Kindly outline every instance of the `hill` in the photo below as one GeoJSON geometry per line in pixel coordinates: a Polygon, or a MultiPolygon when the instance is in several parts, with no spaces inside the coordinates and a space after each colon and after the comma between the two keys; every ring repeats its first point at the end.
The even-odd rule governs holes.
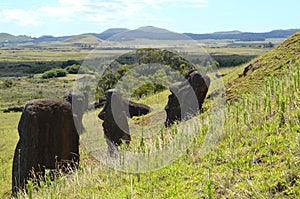
{"type": "MultiPolygon", "coordinates": [[[[299,51],[299,33],[297,33],[272,52],[278,56],[277,61],[283,64],[279,69],[271,67],[266,76],[258,72],[269,65],[263,61],[270,62],[274,55],[268,53],[258,58],[260,65],[255,69],[247,71],[244,77],[238,78],[245,80],[235,84],[236,87],[243,88],[249,86],[248,78],[251,76],[253,82],[258,81],[260,85],[255,85],[260,92],[255,93],[253,87],[247,89],[250,93],[236,102],[229,101],[226,105],[224,113],[224,124],[220,134],[215,134],[215,128],[212,124],[209,108],[201,114],[199,123],[200,127],[191,128],[197,131],[197,135],[189,147],[183,151],[181,156],[166,166],[151,172],[139,173],[132,173],[120,172],[107,167],[104,163],[96,160],[91,156],[91,152],[85,150],[83,146],[80,150],[80,169],[69,176],[59,176],[57,180],[35,185],[28,186],[29,194],[21,196],[25,198],[50,198],[54,196],[60,198],[92,198],[100,196],[104,198],[298,198],[300,194],[300,151],[299,143],[300,121],[300,73],[300,64],[286,62],[295,60],[294,53],[299,51]],[[286,56],[284,49],[288,51],[286,56]]],[[[7,116],[1,113],[0,117],[4,122],[3,134],[0,145],[6,154],[13,154],[14,146],[10,143],[16,143],[17,131],[17,120],[20,115],[12,114],[7,116]]],[[[2,192],[4,197],[9,197],[9,189],[7,181],[12,180],[7,171],[11,168],[11,156],[5,155],[0,166],[4,180],[0,181],[7,192],[2,192]]],[[[157,104],[164,106],[168,97],[168,93],[162,92],[145,98],[140,102],[152,105],[157,104]]],[[[167,139],[165,134],[160,134],[152,144],[159,148],[163,147],[168,143],[172,143],[172,136],[181,135],[181,131],[177,132],[176,127],[172,128],[172,133],[167,139]]],[[[141,123],[146,124],[142,130],[150,123],[157,122],[162,119],[161,114],[153,112],[149,117],[136,118],[132,122],[137,125],[141,123]],[[149,121],[150,116],[155,119],[149,121]]],[[[147,138],[131,142],[131,147],[148,146],[147,138]]],[[[97,129],[94,139],[101,135],[97,129]]],[[[89,113],[96,117],[99,111],[89,113]]],[[[63,84],[57,82],[57,90],[63,84]]],[[[17,84],[10,89],[17,89],[17,84]]],[[[56,86],[53,79],[52,86],[56,86]]],[[[19,84],[23,87],[28,84],[19,84]]],[[[44,92],[51,91],[46,88],[44,92]]],[[[145,157],[149,155],[146,150],[145,157]]],[[[7,93],[9,88],[5,88],[7,93]]]]}
{"type": "Polygon", "coordinates": [[[222,35],[220,34],[225,35],[229,35],[240,34],[243,32],[236,30],[232,31],[225,31],[215,32],[211,34],[217,34],[222,35]]]}
{"type": "Polygon", "coordinates": [[[184,34],[190,37],[195,40],[215,39],[219,40],[224,39],[231,39],[243,41],[263,41],[269,38],[286,38],[298,31],[298,29],[289,29],[287,30],[273,30],[269,32],[263,33],[262,33],[242,32],[238,31],[218,32],[205,34],[201,34],[185,33],[184,34]]]}
{"type": "Polygon", "coordinates": [[[189,38],[185,36],[185,35],[169,31],[168,30],[155,27],[151,26],[147,26],[132,30],[131,30],[120,33],[109,38],[110,41],[129,41],[139,39],[159,40],[186,40],[189,38]]]}
{"type": "Polygon", "coordinates": [[[83,35],[78,35],[70,37],[64,40],[63,43],[66,43],[73,46],[86,47],[94,47],[96,46],[103,41],[97,37],[89,34],[81,34],[83,35]]]}
{"type": "Polygon", "coordinates": [[[24,35],[15,36],[7,33],[0,33],[0,44],[3,43],[15,43],[26,42],[34,40],[31,37],[24,35]]]}
{"type": "Polygon", "coordinates": [[[55,37],[50,35],[49,35],[45,35],[37,38],[34,38],[34,43],[47,42],[53,42],[62,41],[70,37],[68,36],[55,37]]]}
{"type": "Polygon", "coordinates": [[[64,42],[71,43],[88,43],[86,44],[98,43],[102,41],[102,40],[92,35],[84,34],[82,35],[78,35],[70,37],[64,40],[64,42]]]}
{"type": "MultiPolygon", "coordinates": [[[[181,34],[169,31],[165,29],[159,28],[152,26],[146,26],[134,30],[130,30],[125,28],[114,28],[108,29],[101,33],[85,33],[77,36],[76,40],[81,37],[84,37],[84,35],[91,35],[98,38],[102,40],[121,41],[129,41],[137,39],[164,40],[184,40],[192,38],[192,39],[197,40],[215,39],[219,40],[226,39],[231,39],[241,41],[263,41],[269,38],[286,38],[297,31],[297,29],[281,30],[273,30],[269,32],[265,33],[261,33],[241,32],[236,30],[232,31],[218,32],[205,34],[185,33],[181,34]]],[[[20,44],[27,44],[34,47],[41,47],[36,44],[44,43],[48,43],[59,42],[64,41],[69,39],[71,40],[77,35],[69,36],[61,36],[57,37],[49,35],[45,35],[40,37],[32,37],[24,35],[15,36],[7,33],[0,33],[0,45],[5,46],[15,45],[20,44]]],[[[95,38],[91,40],[95,40],[95,38]]]]}
{"type": "Polygon", "coordinates": [[[299,31],[290,37],[277,47],[257,58],[246,65],[244,70],[240,77],[235,80],[226,86],[228,87],[227,92],[228,99],[236,99],[241,97],[241,95],[249,93],[254,91],[260,90],[260,85],[267,77],[272,76],[282,75],[286,69],[293,66],[295,63],[299,63],[300,57],[300,31],[299,31]]]}
{"type": "Polygon", "coordinates": [[[95,36],[101,39],[105,40],[117,34],[122,33],[128,31],[129,31],[129,29],[123,28],[110,28],[112,29],[108,29],[103,32],[99,34],[91,33],[95,36]]]}
{"type": "MultiPolygon", "coordinates": [[[[224,125],[220,131],[216,131],[210,113],[209,100],[207,100],[204,112],[200,116],[199,127],[196,125],[192,128],[197,134],[190,146],[174,161],[162,168],[151,172],[139,173],[132,173],[120,172],[107,167],[103,162],[96,161],[82,144],[80,150],[80,169],[67,176],[60,176],[54,181],[50,181],[50,176],[45,176],[48,180],[44,184],[27,186],[29,193],[19,197],[30,198],[96,198],[100,196],[104,198],[298,198],[300,194],[300,148],[299,144],[300,120],[300,68],[299,59],[300,33],[297,32],[276,48],[248,63],[239,78],[229,79],[229,75],[224,76],[229,83],[228,89],[233,97],[225,106],[224,115],[217,116],[224,119],[224,125]],[[239,101],[232,101],[240,96],[239,101]],[[215,131],[221,133],[215,135],[215,131]]],[[[16,124],[21,114],[11,113],[7,115],[0,113],[0,118],[2,122],[0,143],[1,159],[0,171],[1,197],[10,197],[11,169],[12,155],[18,137],[16,124]]],[[[62,91],[66,85],[67,80],[45,82],[41,85],[41,80],[36,77],[30,80],[12,80],[12,87],[5,86],[5,81],[1,82],[3,94],[10,95],[14,93],[29,96],[25,91],[26,86],[30,91],[38,85],[40,91],[35,94],[41,96],[54,89],[62,91]]],[[[172,143],[172,136],[180,135],[182,131],[176,131],[179,125],[171,128],[169,134],[164,131],[160,132],[155,141],[149,143],[147,139],[133,140],[131,147],[136,148],[150,144],[161,150],[165,145],[172,143]]],[[[140,102],[151,106],[157,104],[165,106],[169,93],[164,92],[143,98],[140,102]]],[[[160,113],[154,112],[148,117],[136,118],[130,123],[137,125],[142,123],[142,128],[139,133],[143,132],[149,123],[157,122],[163,118],[160,113]],[[155,119],[149,121],[150,117],[155,119]]],[[[10,97],[8,101],[17,101],[18,97],[10,97]]],[[[89,113],[97,118],[98,111],[89,113]]],[[[100,136],[98,127],[94,138],[100,136]]],[[[148,153],[146,148],[144,155],[148,157],[148,153]]],[[[229,69],[233,74],[236,69],[229,69]]]]}

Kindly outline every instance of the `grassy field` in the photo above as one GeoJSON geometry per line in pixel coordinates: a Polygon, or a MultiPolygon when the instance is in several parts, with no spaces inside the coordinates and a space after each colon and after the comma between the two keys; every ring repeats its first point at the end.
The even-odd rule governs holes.
{"type": "MultiPolygon", "coordinates": [[[[219,74],[225,74],[223,80],[226,85],[228,98],[233,100],[227,102],[224,110],[225,122],[223,128],[216,130],[212,124],[210,100],[204,105],[206,111],[199,116],[199,126],[192,132],[196,134],[189,146],[173,161],[161,168],[151,172],[146,172],[137,174],[117,171],[108,167],[94,158],[82,141],[80,148],[81,158],[81,168],[70,175],[61,177],[40,187],[35,185],[29,189],[33,190],[32,195],[24,193],[20,197],[33,198],[297,198],[300,194],[300,93],[300,77],[299,52],[299,33],[282,45],[247,64],[243,66],[224,68],[220,69],[219,74]],[[244,76],[238,77],[250,63],[254,68],[244,76]],[[214,139],[209,139],[208,135],[212,135],[214,139]],[[217,134],[211,134],[215,131],[221,132],[217,134]]],[[[30,87],[39,88],[42,92],[31,97],[60,96],[73,85],[73,81],[69,77],[37,83],[42,80],[37,77],[32,80],[28,79],[14,80],[11,87],[3,87],[4,79],[1,83],[1,107],[21,104],[30,99],[27,94],[31,92],[30,87]],[[14,97],[18,93],[22,94],[14,97]]],[[[11,168],[14,149],[18,139],[17,128],[19,113],[0,114],[1,123],[0,132],[1,136],[0,145],[1,158],[0,173],[0,197],[10,198],[11,168]]],[[[129,121],[130,125],[142,124],[137,132],[142,131],[145,123],[153,125],[164,122],[160,111],[154,112],[147,117],[141,118],[135,118],[129,121]]],[[[168,91],[143,98],[140,102],[162,109],[167,99],[168,91]]],[[[171,144],[178,134],[174,128],[165,131],[164,136],[155,137],[154,149],[161,149],[164,143],[171,144]]],[[[129,150],[141,150],[142,143],[141,139],[135,139],[129,150]]],[[[152,150],[152,141],[143,140],[143,146],[152,150]]]]}
{"type": "Polygon", "coordinates": [[[3,198],[10,196],[11,192],[11,186],[12,162],[14,153],[14,149],[19,138],[18,136],[17,127],[18,123],[21,113],[10,113],[4,114],[0,111],[0,119],[1,123],[0,130],[0,155],[1,153],[0,160],[1,165],[0,168],[0,188],[1,186],[0,193],[0,197],[3,198]]]}
{"type": "Polygon", "coordinates": [[[10,107],[17,107],[24,106],[26,102],[33,99],[44,98],[62,98],[65,93],[73,88],[74,81],[77,75],[69,75],[66,79],[65,77],[53,79],[43,79],[37,75],[36,77],[32,78],[23,77],[19,79],[6,79],[0,80],[0,86],[1,90],[0,97],[0,110],[10,107]],[[8,81],[11,84],[6,85],[8,81]]]}
{"type": "MultiPolygon", "coordinates": [[[[93,50],[75,49],[68,48],[64,49],[36,49],[27,48],[23,49],[0,49],[0,62],[8,63],[13,62],[19,62],[23,63],[30,62],[39,62],[60,61],[64,61],[73,59],[76,60],[84,60],[92,51],[93,50]]],[[[128,50],[102,50],[101,49],[93,51],[93,54],[101,56],[121,54],[125,52],[128,52],[128,50]]]]}
{"type": "Polygon", "coordinates": [[[218,48],[205,48],[205,49],[209,54],[222,55],[254,55],[258,56],[264,53],[269,51],[271,49],[265,48],[241,48],[243,47],[232,48],[226,47],[228,48],[222,47],[218,48]]]}
{"type": "MultiPolygon", "coordinates": [[[[41,49],[21,48],[19,49],[0,49],[0,75],[10,72],[16,72],[24,71],[28,70],[28,66],[21,66],[24,65],[30,65],[31,67],[42,66],[59,67],[62,62],[69,60],[76,60],[81,61],[86,59],[92,53],[96,57],[105,57],[117,55],[122,55],[130,50],[115,49],[115,50],[100,49],[94,50],[74,49],[70,48],[62,49],[41,49]]],[[[205,48],[204,50],[213,55],[218,56],[223,56],[238,55],[243,57],[252,56],[256,56],[260,55],[269,49],[251,48],[205,48]]],[[[187,52],[193,54],[198,53],[204,49],[198,48],[200,49],[192,49],[193,52],[187,52]]]]}
{"type": "MultiPolygon", "coordinates": [[[[246,96],[239,102],[229,102],[226,107],[226,119],[222,134],[218,138],[217,142],[208,153],[203,153],[203,141],[209,129],[209,121],[203,121],[203,125],[193,142],[184,153],[172,163],[156,171],[138,174],[133,174],[115,171],[90,157],[88,152],[81,146],[81,169],[70,176],[64,176],[46,186],[37,189],[33,194],[33,198],[160,198],[296,198],[300,193],[300,167],[299,148],[300,114],[299,110],[300,104],[299,86],[300,82],[299,76],[290,82],[290,76],[300,70],[299,64],[283,72],[287,75],[268,78],[261,84],[262,88],[260,94],[246,96]]],[[[149,99],[148,103],[156,103],[154,96],[149,99]]],[[[16,142],[16,131],[14,131],[14,138],[11,142],[16,142]]],[[[7,154],[12,154],[13,148],[12,146],[7,154]]],[[[2,191],[7,194],[8,189],[2,191]]],[[[19,115],[10,115],[14,118],[19,115]]],[[[4,177],[9,179],[9,174],[4,177]]],[[[16,122],[10,126],[15,126],[16,122]]]]}

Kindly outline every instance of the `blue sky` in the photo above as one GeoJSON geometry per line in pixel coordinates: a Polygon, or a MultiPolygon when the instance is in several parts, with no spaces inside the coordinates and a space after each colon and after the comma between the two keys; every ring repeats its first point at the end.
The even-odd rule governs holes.
{"type": "Polygon", "coordinates": [[[175,0],[83,0],[1,0],[0,5],[0,32],[5,32],[16,35],[28,35],[32,36],[53,35],[57,36],[78,34],[90,32],[99,33],[109,28],[114,28],[119,27],[133,29],[143,26],[151,25],[167,29],[181,33],[185,32],[202,33],[208,33],[218,31],[224,31],[237,30],[253,32],[263,32],[275,29],[279,29],[300,28],[300,5],[299,0],[222,0],[184,0],[186,1],[175,0]]]}

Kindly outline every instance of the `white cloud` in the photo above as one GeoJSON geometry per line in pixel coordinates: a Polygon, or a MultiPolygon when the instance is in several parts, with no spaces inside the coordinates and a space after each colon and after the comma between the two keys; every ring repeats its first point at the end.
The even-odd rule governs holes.
{"type": "Polygon", "coordinates": [[[205,7],[207,3],[207,0],[187,0],[183,2],[179,0],[147,0],[149,1],[141,0],[75,0],[58,0],[58,6],[45,6],[33,9],[6,9],[0,10],[0,21],[17,24],[19,26],[28,26],[26,27],[38,26],[44,24],[63,22],[78,22],[93,23],[96,25],[125,26],[136,21],[144,20],[144,23],[156,21],[170,21],[170,19],[161,19],[157,16],[155,16],[151,10],[163,10],[165,6],[182,7],[205,7]]]}
{"type": "Polygon", "coordinates": [[[33,10],[12,9],[11,9],[5,9],[1,11],[0,16],[2,22],[11,22],[16,24],[19,26],[37,26],[42,24],[42,22],[43,21],[39,20],[39,13],[33,10]]]}

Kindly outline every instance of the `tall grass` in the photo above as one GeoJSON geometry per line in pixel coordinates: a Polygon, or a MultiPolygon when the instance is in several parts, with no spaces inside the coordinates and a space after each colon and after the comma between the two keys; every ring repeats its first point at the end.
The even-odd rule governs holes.
{"type": "MultiPolygon", "coordinates": [[[[45,198],[297,198],[300,194],[300,113],[300,78],[299,74],[300,68],[299,63],[290,63],[290,66],[285,68],[282,76],[270,75],[260,86],[262,91],[254,95],[244,95],[240,101],[227,103],[226,107],[225,122],[222,134],[218,138],[207,153],[202,153],[206,137],[211,128],[209,115],[205,112],[197,117],[198,125],[192,128],[197,133],[192,142],[177,159],[160,169],[150,172],[137,174],[117,171],[108,167],[104,163],[93,158],[92,146],[88,144],[91,148],[86,149],[86,141],[81,146],[81,168],[73,174],[63,177],[48,186],[42,186],[28,185],[36,187],[22,197],[45,198]]],[[[166,102],[156,103],[155,100],[160,101],[161,97],[166,97],[168,93],[151,96],[143,102],[158,104],[156,112],[142,118],[135,118],[129,121],[129,124],[141,128],[136,132],[132,132],[133,140],[130,148],[119,149],[126,151],[136,151],[140,148],[146,157],[152,150],[157,151],[176,142],[176,136],[181,136],[180,123],[167,130],[160,125],[156,134],[148,138],[145,132],[148,125],[155,125],[157,121],[150,119],[161,114],[160,110],[166,102]]],[[[100,131],[94,131],[95,139],[100,141],[103,136],[100,131]]],[[[97,122],[100,130],[102,124],[97,121],[89,122],[97,122]]],[[[90,136],[88,141],[95,142],[90,136]]],[[[89,113],[94,115],[96,119],[96,113],[89,113]]]]}

